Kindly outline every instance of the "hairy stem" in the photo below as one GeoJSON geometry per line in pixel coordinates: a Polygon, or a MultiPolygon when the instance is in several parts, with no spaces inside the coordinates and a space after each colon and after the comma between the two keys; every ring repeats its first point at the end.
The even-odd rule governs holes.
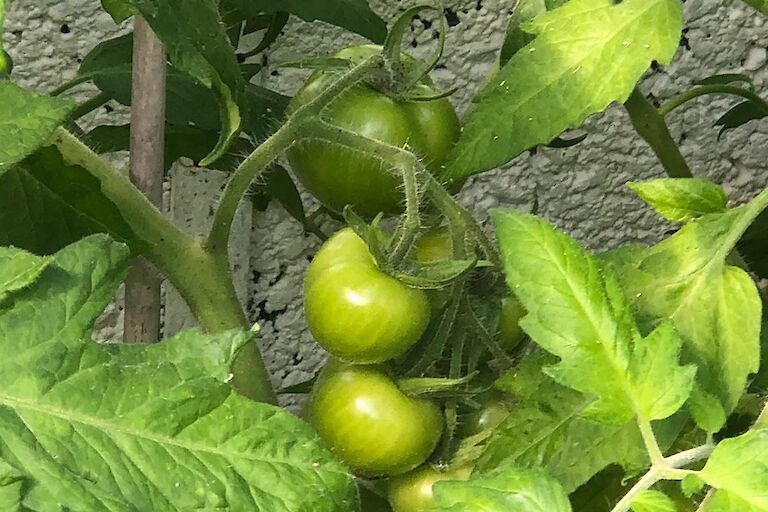
{"type": "MultiPolygon", "coordinates": [[[[66,162],[82,167],[99,181],[102,193],[115,205],[134,234],[130,240],[124,240],[135,253],[143,255],[159,269],[179,291],[204,329],[210,332],[217,332],[230,329],[245,329],[249,327],[241,306],[237,300],[227,259],[213,256],[205,251],[200,241],[184,233],[175,226],[136,189],[127,177],[115,170],[74,136],[62,128],[58,128],[50,141],[58,148],[66,162]]],[[[235,362],[233,370],[233,386],[242,394],[258,401],[274,402],[274,395],[262,359],[255,344],[251,343],[245,346],[235,362]]]]}
{"type": "Polygon", "coordinates": [[[757,94],[750,90],[735,86],[717,84],[719,85],[709,85],[697,87],[679,95],[664,103],[657,109],[660,116],[665,117],[673,111],[687,102],[697,97],[710,94],[723,94],[740,96],[762,106],[768,113],[768,103],[757,94]]]}
{"type": "Polygon", "coordinates": [[[692,177],[692,173],[673,138],[663,117],[638,88],[635,88],[629,98],[624,105],[637,132],[650,146],[661,162],[668,175],[673,178],[692,177]]]}
{"type": "Polygon", "coordinates": [[[251,184],[278,156],[295,142],[303,125],[318,117],[325,108],[342,93],[365,78],[382,65],[382,56],[372,56],[361,64],[352,69],[311,101],[294,112],[283,126],[250,154],[234,173],[228,182],[220,201],[207,242],[207,249],[215,253],[226,254],[233,220],[239,204],[251,184]]]}

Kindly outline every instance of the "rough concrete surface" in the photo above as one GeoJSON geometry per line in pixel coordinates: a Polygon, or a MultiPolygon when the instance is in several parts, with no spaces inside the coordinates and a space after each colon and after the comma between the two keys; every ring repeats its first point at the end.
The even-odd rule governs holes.
{"type": "MultiPolygon", "coordinates": [[[[521,156],[505,167],[472,179],[461,195],[461,200],[482,220],[490,207],[502,206],[529,208],[538,193],[540,213],[592,247],[607,249],[626,241],[655,242],[668,228],[623,186],[628,181],[663,176],[663,171],[648,147],[632,132],[624,111],[616,105],[603,114],[592,117],[578,133],[587,132],[587,141],[571,149],[539,149],[521,156]]],[[[247,306],[251,318],[262,325],[261,345],[276,385],[289,385],[306,379],[318,368],[324,357],[307,332],[302,313],[301,281],[306,265],[319,244],[312,235],[307,235],[274,203],[264,212],[253,212],[247,306]]],[[[752,75],[757,91],[768,89],[768,27],[765,19],[739,2],[726,0],[701,0],[685,2],[686,31],[674,64],[648,72],[641,89],[662,101],[688,88],[694,81],[716,73],[733,72],[752,75]]],[[[116,27],[95,0],[11,0],[4,39],[17,65],[13,78],[24,85],[45,92],[74,74],[79,60],[97,43],[130,28],[116,27]]],[[[743,201],[768,184],[768,120],[752,122],[719,138],[712,124],[735,100],[727,98],[697,100],[670,115],[671,129],[695,173],[724,185],[735,202],[743,201]]],[[[493,64],[504,36],[507,14],[514,4],[513,0],[458,0],[448,3],[447,18],[450,26],[444,60],[432,76],[442,88],[460,87],[452,99],[462,113],[493,64]]],[[[329,25],[292,21],[268,59],[273,63],[311,55],[325,55],[362,39],[329,25]]],[[[258,79],[265,85],[290,93],[299,87],[305,71],[268,68],[258,79]]],[[[409,36],[410,50],[419,57],[434,47],[437,24],[416,19],[409,36]]],[[[389,20],[413,1],[372,0],[371,5],[389,20]]],[[[114,122],[113,115],[102,108],[90,122],[114,122]]],[[[308,209],[313,208],[311,198],[306,197],[308,209]]]]}

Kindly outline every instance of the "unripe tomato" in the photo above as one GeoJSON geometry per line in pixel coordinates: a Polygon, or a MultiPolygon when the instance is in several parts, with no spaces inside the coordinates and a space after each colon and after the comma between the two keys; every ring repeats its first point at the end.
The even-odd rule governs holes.
{"type": "MultiPolygon", "coordinates": [[[[322,116],[330,123],[370,138],[398,147],[408,147],[423,160],[432,173],[440,177],[441,168],[460,133],[459,120],[449,101],[445,98],[429,101],[413,101],[397,100],[362,83],[350,88],[328,107],[322,116]]],[[[395,213],[402,209],[403,196],[400,177],[390,172],[389,164],[351,149],[343,148],[325,141],[304,141],[292,147],[287,154],[293,170],[308,190],[328,208],[340,213],[347,204],[354,205],[356,213],[373,218],[378,212],[395,213]]],[[[294,111],[312,100],[340,76],[339,70],[325,70],[313,73],[290,103],[289,112],[294,111]]],[[[350,47],[340,52],[335,57],[359,62],[381,51],[380,47],[366,45],[350,47]]],[[[440,92],[426,81],[416,87],[418,96],[435,96],[440,92]]],[[[404,56],[404,62],[413,61],[404,56]]]]}
{"type": "Polygon", "coordinates": [[[461,422],[460,434],[464,437],[475,435],[494,429],[503,423],[510,414],[510,410],[507,404],[501,399],[501,395],[496,392],[492,392],[481,398],[484,403],[480,409],[471,412],[462,417],[461,422]]]}
{"type": "Polygon", "coordinates": [[[347,228],[334,235],[321,249],[309,267],[305,281],[304,294],[305,317],[310,331],[319,344],[334,356],[346,361],[361,363],[376,363],[386,361],[402,354],[416,342],[424,332],[429,322],[429,304],[426,294],[421,290],[411,288],[379,270],[364,243],[351,229],[347,228]]]}
{"type": "Polygon", "coordinates": [[[502,346],[507,352],[518,346],[523,339],[525,335],[518,322],[527,314],[526,310],[514,296],[507,296],[502,299],[499,321],[499,338],[502,346]]]}
{"type": "Polygon", "coordinates": [[[409,473],[395,477],[390,480],[390,486],[388,494],[388,498],[394,512],[426,512],[432,509],[436,504],[434,499],[432,487],[435,482],[446,480],[468,480],[474,467],[470,466],[464,466],[444,472],[439,471],[431,466],[425,466],[409,473]]]}
{"type": "Polygon", "coordinates": [[[328,447],[357,474],[365,476],[385,476],[401,474],[421,465],[434,450],[441,436],[444,421],[440,410],[432,401],[411,398],[404,394],[383,370],[369,366],[348,365],[336,362],[326,368],[313,389],[308,412],[310,422],[328,447]]]}

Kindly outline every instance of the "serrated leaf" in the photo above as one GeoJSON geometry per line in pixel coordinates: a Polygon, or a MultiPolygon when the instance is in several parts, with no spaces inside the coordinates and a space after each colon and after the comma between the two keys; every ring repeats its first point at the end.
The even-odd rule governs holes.
{"type": "Polygon", "coordinates": [[[717,446],[699,475],[706,483],[718,490],[703,510],[707,512],[764,512],[768,511],[768,450],[768,429],[758,427],[738,437],[724,440],[717,446]]]}
{"type": "Polygon", "coordinates": [[[0,304],[11,294],[26,287],[35,282],[38,277],[51,261],[50,258],[37,256],[16,248],[0,247],[0,304]]]}
{"type": "Polygon", "coordinates": [[[602,0],[572,0],[561,7],[536,18],[526,27],[537,38],[513,56],[478,98],[479,103],[469,116],[459,141],[449,158],[446,171],[453,178],[463,178],[504,164],[528,148],[550,141],[567,129],[579,126],[589,115],[603,110],[613,101],[625,101],[653,59],[663,64],[669,62],[677,49],[682,29],[681,6],[679,0],[625,0],[621,2],[602,0]]]}
{"type": "Polygon", "coordinates": [[[571,512],[571,508],[567,495],[558,482],[541,469],[525,470],[512,467],[505,467],[487,474],[475,475],[468,481],[441,481],[433,484],[433,492],[437,505],[429,510],[433,512],[467,512],[472,511],[499,512],[571,512]]]}
{"type": "Polygon", "coordinates": [[[137,14],[138,12],[135,8],[127,4],[125,0],[101,0],[102,8],[107,11],[116,23],[120,23],[137,14]]]}
{"type": "Polygon", "coordinates": [[[677,356],[681,343],[673,328],[662,325],[644,339],[640,336],[629,306],[612,269],[600,267],[596,259],[569,237],[543,220],[531,215],[508,210],[494,210],[492,214],[508,284],[528,312],[520,324],[536,343],[561,359],[558,364],[544,370],[561,384],[597,397],[585,413],[594,419],[620,425],[638,415],[644,420],[664,419],[674,413],[688,398],[695,373],[693,366],[679,366],[677,356]],[[654,371],[645,376],[642,371],[652,366],[654,371]],[[655,360],[654,352],[661,352],[663,356],[655,360]]]}
{"type": "MultiPolygon", "coordinates": [[[[524,361],[521,365],[497,382],[497,387],[514,397],[514,412],[494,432],[476,466],[481,472],[505,466],[513,466],[527,468],[542,467],[558,480],[570,494],[602,469],[612,464],[620,464],[628,475],[648,467],[649,461],[639,430],[634,422],[616,425],[593,422],[583,417],[593,399],[557,383],[542,372],[541,368],[554,362],[553,356],[538,353],[524,361]]],[[[674,434],[666,437],[674,437],[678,429],[675,425],[670,425],[674,434]]],[[[657,429],[658,435],[666,429],[657,429]]]]}
{"type": "Polygon", "coordinates": [[[725,211],[728,199],[724,190],[719,186],[707,180],[696,178],[665,178],[635,183],[629,183],[628,187],[666,219],[676,222],[686,222],[710,213],[719,213],[725,211]]]}
{"type": "Polygon", "coordinates": [[[742,0],[747,4],[754,8],[759,12],[765,15],[768,15],[768,0],[742,0]]]}
{"type": "MultiPolygon", "coordinates": [[[[220,113],[214,93],[208,88],[194,80],[175,66],[169,64],[166,71],[166,114],[167,122],[183,129],[193,125],[202,130],[218,133],[221,129],[220,113]]],[[[97,87],[111,98],[125,105],[131,105],[132,61],[132,34],[127,34],[98,44],[84,59],[78,72],[80,81],[92,80],[97,87]]],[[[288,98],[280,94],[253,84],[246,84],[241,107],[246,114],[243,119],[243,130],[259,140],[271,133],[277,124],[287,106],[288,98]]],[[[201,146],[198,151],[208,151],[217,142],[215,138],[208,146],[201,146]]],[[[237,151],[233,147],[228,152],[237,151]]],[[[216,163],[219,167],[224,164],[216,163]]]]}
{"type": "Polygon", "coordinates": [[[321,2],[298,0],[224,0],[221,7],[230,12],[235,9],[239,10],[246,16],[252,17],[262,13],[272,14],[280,11],[292,13],[306,21],[321,20],[347,29],[362,35],[376,43],[383,43],[387,32],[386,24],[369,6],[367,0],[325,0],[321,2]]]}
{"type": "Polygon", "coordinates": [[[6,355],[0,363],[0,457],[46,491],[35,496],[39,510],[57,510],[61,504],[69,510],[109,511],[258,510],[281,512],[354,510],[357,499],[354,480],[320,443],[308,424],[275,407],[246,400],[225,384],[235,355],[254,333],[236,332],[207,335],[190,331],[156,346],[102,346],[88,340],[87,333],[121,282],[129,261],[127,248],[101,235],[87,238],[60,251],[37,282],[16,295],[12,306],[0,311],[0,346],[6,355]]]}
{"type": "Polygon", "coordinates": [[[723,213],[706,215],[685,225],[673,236],[650,248],[637,247],[605,256],[618,272],[627,297],[631,300],[642,332],[647,332],[663,321],[672,320],[683,341],[683,361],[695,363],[698,367],[697,385],[688,404],[699,426],[710,432],[718,431],[728,414],[734,409],[745,388],[748,375],[757,371],[759,364],[759,346],[761,303],[757,288],[749,275],[741,269],[726,264],[726,258],[749,225],[768,204],[768,190],[748,204],[723,213]]]}
{"type": "Polygon", "coordinates": [[[503,66],[510,60],[512,56],[535,39],[535,35],[525,30],[525,24],[531,20],[547,11],[559,7],[569,0],[519,0],[515,5],[512,15],[509,22],[500,54],[500,64],[503,66]]]}
{"type": "Polygon", "coordinates": [[[57,149],[46,146],[0,177],[0,224],[3,228],[0,232],[0,245],[13,245],[38,254],[50,254],[83,237],[97,232],[108,233],[116,239],[131,242],[134,247],[140,248],[141,244],[115,205],[103,194],[99,180],[80,167],[66,164],[57,149]]]}
{"type": "Polygon", "coordinates": [[[34,93],[21,88],[5,80],[0,80],[0,134],[0,177],[12,166],[22,160],[46,142],[53,132],[62,122],[73,107],[73,103],[55,98],[34,93]]]}
{"type": "Polygon", "coordinates": [[[240,73],[238,62],[218,10],[218,0],[124,0],[125,4],[138,10],[164,44],[170,61],[179,70],[187,74],[214,93],[219,106],[219,117],[221,124],[220,138],[216,146],[204,160],[204,165],[214,161],[222,155],[240,130],[242,119],[249,115],[245,97],[245,81],[240,73]]]}
{"type": "Polygon", "coordinates": [[[652,490],[644,490],[637,494],[631,503],[630,508],[633,512],[677,512],[677,507],[670,497],[660,491],[652,490]]]}
{"type": "Polygon", "coordinates": [[[714,124],[715,127],[720,127],[720,131],[718,135],[718,140],[727,131],[737,128],[751,121],[762,119],[768,116],[768,109],[762,104],[747,100],[736,105],[718,119],[714,124]]]}

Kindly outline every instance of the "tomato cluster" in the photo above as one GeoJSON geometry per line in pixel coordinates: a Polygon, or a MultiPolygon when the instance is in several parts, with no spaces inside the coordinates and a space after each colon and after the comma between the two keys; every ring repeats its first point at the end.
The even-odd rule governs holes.
{"type": "MultiPolygon", "coordinates": [[[[413,289],[380,269],[366,244],[350,227],[338,232],[323,245],[309,266],[305,279],[305,313],[309,329],[317,341],[333,356],[316,381],[307,408],[307,417],[328,447],[358,475],[368,478],[390,477],[388,498],[395,512],[417,512],[425,509],[431,501],[431,485],[438,480],[468,478],[471,468],[440,470],[424,464],[438,445],[444,432],[443,413],[437,401],[426,398],[409,396],[399,388],[397,376],[394,372],[400,357],[420,341],[440,306],[429,297],[441,291],[413,289]]],[[[483,408],[463,412],[460,436],[471,436],[497,426],[510,411],[500,400],[480,394],[483,408]]],[[[517,323],[523,311],[511,296],[503,300],[498,328],[501,344],[508,349],[520,342],[522,335],[517,323]]],[[[414,259],[422,262],[450,259],[450,244],[445,242],[445,230],[436,230],[420,238],[413,251],[414,259]]]]}
{"type": "MultiPolygon", "coordinates": [[[[491,289],[470,291],[459,279],[475,269],[476,244],[464,230],[440,226],[427,231],[413,230],[408,249],[400,254],[387,245],[390,236],[375,222],[368,226],[363,219],[401,210],[403,199],[401,180],[380,157],[325,140],[308,138],[291,148],[288,155],[296,176],[328,209],[338,212],[351,205],[355,213],[350,228],[341,229],[325,243],[310,264],[304,281],[304,309],[309,332],[332,357],[315,382],[305,414],[327,446],[357,475],[366,478],[388,478],[386,497],[394,512],[418,512],[432,508],[432,485],[439,480],[468,479],[474,465],[451,461],[456,436],[469,439],[496,427],[510,411],[501,400],[463,389],[464,395],[475,397],[464,402],[451,399],[436,400],[434,389],[426,386],[414,392],[413,382],[437,381],[450,387],[465,385],[455,370],[431,367],[433,378],[420,366],[438,362],[454,331],[467,338],[466,326],[438,328],[450,306],[469,315],[476,297],[494,306],[482,319],[489,325],[482,328],[488,348],[474,347],[496,355],[513,350],[524,337],[517,323],[524,312],[513,296],[503,297],[497,278],[491,289]],[[433,269],[455,268],[467,261],[466,272],[443,274],[433,269]],[[438,357],[422,357],[429,346],[437,347],[438,357]]],[[[460,131],[458,119],[450,104],[425,77],[408,90],[395,94],[386,88],[363,82],[353,86],[327,107],[322,115],[324,121],[339,128],[389,145],[412,150],[440,182],[443,164],[460,131]]],[[[316,71],[294,98],[290,108],[295,111],[310,102],[339,77],[338,68],[316,71]]],[[[359,62],[382,50],[372,45],[346,48],[335,57],[359,62]]],[[[367,489],[362,495],[380,510],[381,499],[367,489]]],[[[403,55],[403,68],[415,65],[412,59],[403,55]]],[[[482,357],[460,357],[476,365],[482,357]]],[[[492,380],[484,379],[486,389],[492,380]]]]}
{"type": "MultiPolygon", "coordinates": [[[[323,116],[330,124],[396,147],[406,146],[423,160],[432,173],[440,177],[443,165],[460,132],[459,120],[448,99],[442,98],[429,101],[395,98],[362,82],[351,88],[329,106],[323,116]]],[[[385,161],[353,149],[341,147],[324,140],[309,140],[296,145],[289,150],[288,157],[294,171],[305,187],[329,209],[339,212],[347,205],[353,205],[358,214],[371,218],[380,212],[395,213],[402,209],[403,196],[399,178],[385,161]]],[[[329,69],[315,72],[292,100],[288,110],[294,111],[312,100],[339,77],[339,70],[329,69]]],[[[350,60],[357,63],[381,51],[380,46],[364,45],[344,49],[335,58],[350,60]]],[[[426,78],[410,93],[420,97],[439,96],[440,92],[426,78]]]]}

